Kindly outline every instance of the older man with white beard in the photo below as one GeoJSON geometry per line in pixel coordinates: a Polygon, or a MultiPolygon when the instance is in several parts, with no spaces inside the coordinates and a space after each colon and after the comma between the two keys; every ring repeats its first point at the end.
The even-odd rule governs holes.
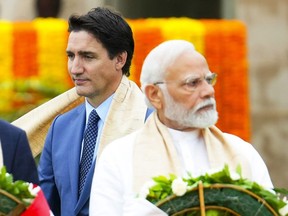
{"type": "Polygon", "coordinates": [[[231,134],[224,133],[214,126],[218,118],[214,96],[214,85],[218,76],[211,72],[205,59],[200,53],[196,51],[191,43],[183,40],[171,40],[160,44],[149,53],[144,62],[141,73],[141,86],[146,98],[147,104],[156,110],[148,119],[143,128],[131,134],[117,140],[108,145],[100,157],[94,176],[90,199],[90,216],[154,215],[167,215],[158,208],[144,199],[136,198],[144,184],[155,176],[173,174],[182,175],[189,171],[194,177],[203,174],[209,170],[221,168],[227,163],[231,170],[235,170],[239,164],[242,168],[242,176],[270,188],[273,187],[266,165],[252,145],[231,134]]]}

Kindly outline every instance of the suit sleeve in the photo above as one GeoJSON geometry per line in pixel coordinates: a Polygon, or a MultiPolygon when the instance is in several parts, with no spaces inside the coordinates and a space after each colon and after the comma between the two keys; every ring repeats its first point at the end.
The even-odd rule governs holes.
{"type": "Polygon", "coordinates": [[[14,134],[17,136],[16,140],[15,151],[14,160],[12,165],[11,172],[13,175],[14,180],[21,180],[25,181],[39,185],[39,182],[37,169],[29,144],[27,137],[26,132],[22,130],[18,130],[19,132],[14,134]]]}

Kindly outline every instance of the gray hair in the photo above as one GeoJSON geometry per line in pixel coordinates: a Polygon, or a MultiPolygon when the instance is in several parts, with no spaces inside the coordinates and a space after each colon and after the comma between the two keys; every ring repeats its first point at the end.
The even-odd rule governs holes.
{"type": "MultiPolygon", "coordinates": [[[[178,57],[186,51],[191,49],[195,50],[194,45],[190,42],[183,40],[168,40],[155,47],[147,56],[144,61],[142,68],[140,77],[141,87],[142,91],[145,92],[145,89],[148,84],[153,84],[157,82],[160,82],[164,80],[167,69],[171,64],[173,64],[177,57],[178,57]]],[[[149,107],[151,107],[151,105],[146,97],[146,102],[149,107]]]]}

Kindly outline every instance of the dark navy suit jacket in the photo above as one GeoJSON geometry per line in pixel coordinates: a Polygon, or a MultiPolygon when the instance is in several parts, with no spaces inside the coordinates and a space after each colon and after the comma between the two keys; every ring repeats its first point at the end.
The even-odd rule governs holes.
{"type": "Polygon", "coordinates": [[[6,167],[8,173],[12,174],[14,181],[18,180],[22,180],[39,185],[39,181],[38,176],[36,165],[31,151],[25,131],[5,121],[0,120],[0,137],[2,149],[3,159],[4,166],[6,167]]]}

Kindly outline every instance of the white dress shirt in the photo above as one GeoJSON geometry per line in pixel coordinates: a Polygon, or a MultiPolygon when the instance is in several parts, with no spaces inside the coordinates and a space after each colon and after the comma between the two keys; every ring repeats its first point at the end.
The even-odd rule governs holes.
{"type": "Polygon", "coordinates": [[[189,172],[190,173],[195,177],[203,174],[210,168],[209,163],[206,146],[205,145],[204,140],[202,136],[200,136],[200,130],[185,132],[177,130],[169,129],[169,131],[172,136],[173,142],[180,159],[183,169],[183,173],[189,172]]]}

